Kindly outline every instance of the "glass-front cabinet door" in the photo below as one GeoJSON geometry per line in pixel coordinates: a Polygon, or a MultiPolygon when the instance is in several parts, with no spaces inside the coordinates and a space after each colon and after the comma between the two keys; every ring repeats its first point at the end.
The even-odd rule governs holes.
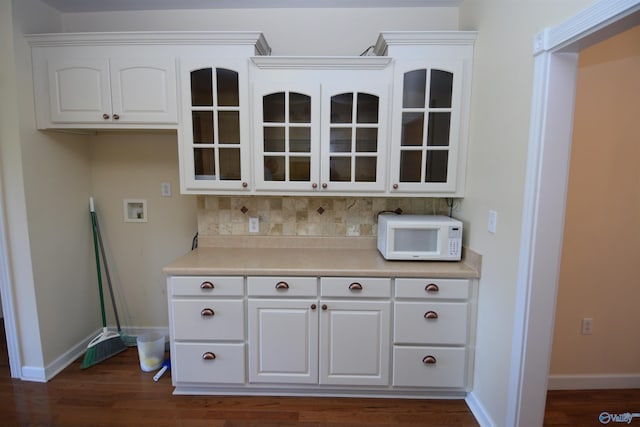
{"type": "Polygon", "coordinates": [[[316,84],[292,84],[261,82],[256,84],[254,94],[254,122],[255,180],[257,190],[278,190],[315,191],[319,185],[319,166],[318,159],[320,136],[320,95],[320,87],[316,84]]]}
{"type": "Polygon", "coordinates": [[[394,126],[392,142],[392,164],[390,186],[391,192],[412,192],[416,191],[449,192],[455,191],[458,154],[461,67],[455,65],[427,67],[412,67],[409,63],[396,72],[396,91],[394,105],[394,126]]]}
{"type": "Polygon", "coordinates": [[[249,189],[249,182],[248,140],[246,142],[248,102],[246,84],[241,83],[245,77],[241,64],[199,65],[195,64],[183,70],[183,101],[183,114],[182,139],[183,173],[188,189],[231,190],[249,189]]]}
{"type": "Polygon", "coordinates": [[[358,87],[354,89],[339,88],[327,85],[323,86],[321,178],[321,188],[328,191],[384,191],[384,183],[386,136],[386,121],[388,97],[388,85],[382,84],[376,87],[358,87]]]}

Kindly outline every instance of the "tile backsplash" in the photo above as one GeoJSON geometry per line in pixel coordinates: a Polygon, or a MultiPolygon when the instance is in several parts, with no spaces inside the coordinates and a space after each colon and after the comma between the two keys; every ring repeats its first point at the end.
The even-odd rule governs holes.
{"type": "Polygon", "coordinates": [[[198,196],[198,231],[200,236],[241,235],[304,236],[327,236],[336,237],[359,236],[375,236],[377,232],[377,213],[384,211],[400,211],[407,214],[447,214],[449,209],[444,198],[413,198],[321,197],[221,196],[198,196]],[[252,216],[259,218],[259,233],[249,233],[249,220],[252,216]]]}

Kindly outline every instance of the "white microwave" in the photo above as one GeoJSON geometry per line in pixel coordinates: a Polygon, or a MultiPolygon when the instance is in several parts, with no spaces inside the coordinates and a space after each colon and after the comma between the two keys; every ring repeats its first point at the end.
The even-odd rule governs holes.
{"type": "Polygon", "coordinates": [[[380,214],[378,218],[378,226],[377,247],[384,258],[390,260],[422,260],[457,261],[461,260],[463,227],[461,221],[446,216],[426,215],[412,215],[380,214]]]}

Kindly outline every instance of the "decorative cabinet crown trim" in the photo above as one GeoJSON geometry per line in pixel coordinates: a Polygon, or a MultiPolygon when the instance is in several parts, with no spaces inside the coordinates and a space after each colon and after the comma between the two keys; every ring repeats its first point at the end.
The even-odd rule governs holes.
{"type": "Polygon", "coordinates": [[[262,33],[250,31],[202,31],[168,32],[100,32],[33,34],[25,36],[31,47],[79,46],[140,45],[161,45],[165,44],[178,45],[250,45],[256,47],[256,54],[268,56],[271,52],[271,48],[264,37],[262,33]]]}
{"type": "Polygon", "coordinates": [[[364,57],[358,56],[354,57],[348,56],[299,57],[299,56],[266,56],[261,57],[252,57],[251,60],[259,69],[318,69],[316,70],[329,69],[340,70],[357,69],[361,70],[365,69],[376,70],[385,68],[392,62],[392,58],[388,57],[382,57],[368,56],[364,57]]]}
{"type": "Polygon", "coordinates": [[[477,37],[477,31],[388,31],[380,33],[373,51],[376,55],[386,55],[389,45],[409,45],[413,46],[424,45],[437,45],[441,46],[464,45],[473,45],[477,37]]]}

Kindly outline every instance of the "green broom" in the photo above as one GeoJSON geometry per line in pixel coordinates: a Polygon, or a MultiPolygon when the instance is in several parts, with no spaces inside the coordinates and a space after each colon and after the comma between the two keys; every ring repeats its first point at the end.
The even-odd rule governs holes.
{"type": "Polygon", "coordinates": [[[96,261],[102,323],[103,331],[88,344],[83,361],[81,365],[81,370],[95,365],[127,349],[127,348],[119,334],[109,331],[106,324],[106,317],[102,286],[102,279],[100,265],[100,260],[97,237],[96,221],[96,217],[93,198],[90,198],[90,209],[95,255],[96,261]]]}

